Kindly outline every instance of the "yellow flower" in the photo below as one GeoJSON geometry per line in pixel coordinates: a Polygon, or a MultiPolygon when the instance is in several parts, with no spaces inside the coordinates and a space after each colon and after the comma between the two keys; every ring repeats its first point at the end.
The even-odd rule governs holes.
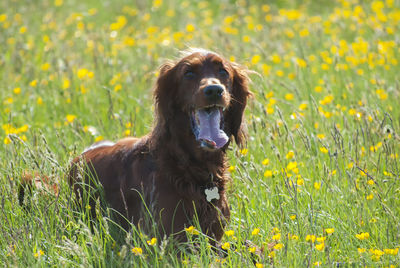
{"type": "Polygon", "coordinates": [[[100,141],[104,139],[104,137],[100,135],[101,136],[97,136],[95,139],[95,143],[96,142],[100,141]]]}
{"type": "Polygon", "coordinates": [[[258,63],[261,59],[261,56],[257,54],[258,55],[254,55],[251,59],[251,63],[254,65],[258,63]]]}
{"type": "Polygon", "coordinates": [[[296,60],[297,65],[302,68],[307,67],[307,63],[304,59],[298,58],[296,60]]]}
{"type": "Polygon", "coordinates": [[[269,253],[268,256],[270,258],[274,258],[276,256],[276,252],[274,251],[273,251],[269,253]]]}
{"type": "Polygon", "coordinates": [[[334,96],[332,95],[328,95],[324,97],[324,99],[319,101],[320,104],[323,105],[329,104],[332,103],[333,99],[334,101],[334,96]]]}
{"type": "Polygon", "coordinates": [[[77,118],[76,115],[68,114],[66,117],[67,124],[68,123],[73,123],[76,118],[77,118]]]}
{"type": "Polygon", "coordinates": [[[323,251],[325,246],[324,243],[319,244],[315,245],[315,248],[319,251],[323,251]]]}
{"type": "Polygon", "coordinates": [[[221,247],[222,249],[226,250],[230,249],[230,243],[229,242],[225,242],[221,247]]]}
{"type": "Polygon", "coordinates": [[[297,240],[295,241],[299,240],[299,236],[297,235],[292,235],[288,237],[290,238],[288,239],[295,240],[297,240]]]}
{"type": "Polygon", "coordinates": [[[3,22],[7,20],[7,14],[0,14],[0,22],[3,22]]]}
{"type": "Polygon", "coordinates": [[[378,94],[379,99],[384,100],[386,100],[388,98],[388,94],[386,93],[384,89],[379,89],[377,90],[376,91],[377,96],[378,94]]]}
{"type": "Polygon", "coordinates": [[[286,93],[288,94],[285,94],[285,99],[289,101],[294,99],[294,94],[290,93],[286,93]]]}
{"type": "Polygon", "coordinates": [[[147,244],[151,246],[155,245],[157,242],[157,238],[153,237],[155,238],[151,238],[153,239],[147,241],[147,244]]]}
{"type": "Polygon", "coordinates": [[[272,177],[273,173],[271,170],[266,170],[264,173],[264,177],[268,177],[266,178],[271,177],[272,177]]]}
{"type": "Polygon", "coordinates": [[[314,88],[315,92],[319,93],[323,91],[323,90],[322,86],[317,86],[314,88]]]}
{"type": "Polygon", "coordinates": [[[307,103],[303,103],[299,105],[299,110],[302,111],[306,110],[308,106],[308,104],[307,103]]]}
{"type": "Polygon", "coordinates": [[[87,69],[83,68],[82,68],[78,70],[77,73],[78,78],[82,80],[83,79],[86,77],[89,71],[87,69]]]}
{"type": "Polygon", "coordinates": [[[34,257],[38,258],[43,255],[44,255],[44,252],[41,250],[37,251],[34,255],[34,257]]]}
{"type": "Polygon", "coordinates": [[[158,8],[162,5],[163,1],[161,0],[154,0],[153,3],[153,8],[158,8]]]}
{"type": "Polygon", "coordinates": [[[256,247],[251,247],[248,249],[250,253],[255,253],[256,249],[256,247]]]}
{"type": "Polygon", "coordinates": [[[6,98],[4,101],[4,104],[12,104],[14,101],[12,97],[8,97],[10,98],[6,98]]]}
{"type": "Polygon", "coordinates": [[[331,234],[335,231],[334,228],[328,228],[326,230],[325,228],[325,232],[328,234],[331,234]]]}
{"type": "Polygon", "coordinates": [[[263,165],[268,165],[270,161],[267,157],[266,160],[265,158],[262,162],[263,165]]]}
{"type": "Polygon", "coordinates": [[[134,38],[130,37],[125,37],[123,40],[123,44],[127,46],[134,46],[136,42],[134,38]]]}
{"type": "Polygon", "coordinates": [[[299,34],[302,38],[303,37],[309,36],[309,32],[308,29],[303,29],[301,30],[300,30],[299,34]]]}
{"type": "Polygon", "coordinates": [[[399,248],[394,248],[396,249],[384,249],[384,253],[388,255],[392,255],[394,256],[398,254],[399,250],[399,248]]]}
{"type": "Polygon", "coordinates": [[[355,163],[351,162],[347,165],[347,169],[352,169],[354,165],[354,164],[355,163]]]}
{"type": "Polygon", "coordinates": [[[247,43],[251,41],[251,40],[250,36],[246,35],[245,36],[244,35],[242,39],[243,41],[243,42],[247,43]]]}
{"type": "Polygon", "coordinates": [[[275,245],[274,248],[274,249],[279,250],[283,248],[285,246],[281,243],[279,243],[275,245]]]}
{"type": "Polygon", "coordinates": [[[370,194],[366,196],[366,200],[372,200],[374,196],[373,194],[370,194]]]}
{"type": "Polygon", "coordinates": [[[42,105],[43,103],[43,99],[40,97],[37,98],[37,103],[38,105],[42,105]]]}
{"type": "Polygon", "coordinates": [[[195,26],[191,24],[187,24],[189,25],[186,25],[186,31],[190,33],[195,31],[195,26]]]}
{"type": "Polygon", "coordinates": [[[256,228],[252,231],[252,235],[255,236],[259,234],[260,230],[259,228],[256,228]]]}
{"type": "Polygon", "coordinates": [[[36,78],[35,80],[32,80],[29,85],[32,87],[36,87],[38,82],[36,78]]]}
{"type": "Polygon", "coordinates": [[[286,155],[286,159],[292,159],[294,156],[294,152],[293,151],[289,151],[286,155]]]}
{"type": "Polygon", "coordinates": [[[358,112],[354,109],[352,108],[348,110],[349,115],[354,115],[358,112]]]}
{"type": "Polygon", "coordinates": [[[133,254],[137,255],[135,256],[142,255],[143,251],[142,248],[138,247],[133,247],[135,248],[131,248],[133,249],[131,250],[133,254]]]}
{"type": "Polygon", "coordinates": [[[259,263],[257,263],[255,264],[256,268],[263,268],[263,264],[259,263]]]}
{"type": "Polygon", "coordinates": [[[15,94],[17,95],[21,93],[21,88],[19,87],[17,87],[13,89],[14,94],[15,94]]]}
{"type": "Polygon", "coordinates": [[[116,91],[116,92],[121,90],[122,89],[122,85],[120,84],[118,84],[114,86],[114,91],[116,91]]]}
{"type": "Polygon", "coordinates": [[[46,71],[50,68],[50,64],[49,63],[45,63],[41,65],[41,69],[44,71],[46,71]]]}
{"type": "Polygon", "coordinates": [[[199,233],[198,229],[197,231],[196,228],[194,226],[190,226],[187,228],[185,228],[185,231],[190,234],[194,235],[198,235],[199,233]]]}
{"type": "Polygon", "coordinates": [[[9,144],[12,142],[10,138],[7,136],[4,138],[4,144],[8,145],[9,144]]]}
{"type": "Polygon", "coordinates": [[[361,240],[365,240],[369,238],[370,236],[368,232],[363,233],[357,234],[355,235],[357,239],[361,240]]]}
{"type": "Polygon", "coordinates": [[[231,173],[235,171],[236,169],[236,167],[232,165],[230,167],[229,165],[228,171],[231,173]]]}
{"type": "Polygon", "coordinates": [[[363,253],[367,251],[366,250],[365,248],[359,248],[357,249],[359,253],[363,253]]]}
{"type": "Polygon", "coordinates": [[[325,147],[320,147],[319,149],[322,153],[327,154],[328,153],[328,149],[325,147]]]}
{"type": "Polygon", "coordinates": [[[291,220],[295,220],[297,216],[295,215],[290,215],[290,218],[291,220]]]}
{"type": "Polygon", "coordinates": [[[306,237],[306,241],[311,241],[312,243],[315,242],[316,238],[316,236],[314,235],[307,235],[306,237]]]}
{"type": "Polygon", "coordinates": [[[233,236],[234,234],[234,230],[227,230],[229,231],[225,231],[225,235],[228,236],[233,236]]]}
{"type": "Polygon", "coordinates": [[[281,239],[281,235],[282,234],[278,233],[272,236],[272,238],[273,240],[278,241],[281,239]]]}
{"type": "Polygon", "coordinates": [[[281,70],[277,70],[276,73],[277,76],[280,77],[284,76],[284,72],[281,70]]]}
{"type": "Polygon", "coordinates": [[[297,162],[295,161],[291,162],[293,161],[289,162],[286,168],[289,170],[287,171],[291,171],[295,169],[296,167],[297,169],[297,162]]]}
{"type": "Polygon", "coordinates": [[[245,156],[246,154],[247,156],[248,150],[247,148],[244,148],[239,151],[241,155],[245,156]]]}
{"type": "Polygon", "coordinates": [[[62,88],[64,89],[68,89],[70,86],[70,80],[66,78],[64,78],[62,88]]]}

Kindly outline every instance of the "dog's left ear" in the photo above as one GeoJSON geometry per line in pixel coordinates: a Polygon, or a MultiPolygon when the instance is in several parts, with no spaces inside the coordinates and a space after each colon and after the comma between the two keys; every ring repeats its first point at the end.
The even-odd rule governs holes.
{"type": "Polygon", "coordinates": [[[244,111],[247,104],[248,98],[253,95],[249,88],[249,78],[248,76],[249,70],[235,63],[231,63],[233,70],[233,77],[232,90],[231,103],[226,114],[225,121],[225,131],[230,137],[232,134],[237,144],[241,147],[245,144],[247,136],[247,129],[246,125],[244,121],[244,111]]]}
{"type": "Polygon", "coordinates": [[[175,63],[168,61],[161,66],[159,70],[159,76],[156,83],[156,86],[153,92],[156,106],[156,114],[157,118],[164,122],[169,118],[173,117],[173,105],[172,101],[176,95],[176,91],[177,87],[175,80],[175,63]]]}

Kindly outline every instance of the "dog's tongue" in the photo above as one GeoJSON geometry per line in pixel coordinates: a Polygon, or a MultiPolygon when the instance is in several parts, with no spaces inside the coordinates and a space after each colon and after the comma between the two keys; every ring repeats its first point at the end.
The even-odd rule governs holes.
{"type": "Polygon", "coordinates": [[[221,119],[221,114],[219,109],[215,108],[208,111],[204,109],[198,110],[199,128],[199,132],[198,139],[204,141],[209,146],[220,148],[224,146],[228,142],[229,138],[224,131],[220,129],[221,119]]]}

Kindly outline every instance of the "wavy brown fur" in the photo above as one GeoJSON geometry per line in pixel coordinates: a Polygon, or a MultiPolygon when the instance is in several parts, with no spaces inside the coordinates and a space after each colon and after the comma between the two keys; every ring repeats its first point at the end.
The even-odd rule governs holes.
{"type": "Polygon", "coordinates": [[[78,196],[82,196],[82,183],[91,184],[88,173],[96,176],[104,189],[105,198],[109,205],[122,215],[119,220],[123,226],[128,227],[122,216],[141,228],[148,229],[148,222],[145,215],[147,210],[157,225],[160,235],[174,235],[179,240],[184,240],[185,236],[180,231],[191,225],[196,213],[203,232],[219,241],[222,237],[224,227],[230,216],[225,190],[226,184],[229,179],[227,172],[226,152],[229,142],[223,147],[215,150],[206,150],[200,147],[191,129],[190,114],[192,107],[200,108],[208,104],[203,92],[204,83],[217,83],[225,89],[219,103],[225,107],[224,116],[224,132],[240,145],[244,144],[246,135],[243,120],[243,114],[248,98],[251,94],[248,88],[247,70],[224,59],[215,53],[202,50],[195,51],[176,62],[168,62],[161,67],[154,93],[156,108],[156,116],[155,125],[151,133],[141,138],[128,138],[118,141],[115,145],[101,146],[89,150],[75,159],[69,178],[78,196]],[[204,191],[208,186],[217,186],[221,199],[207,202],[204,191]],[[185,70],[189,65],[196,73],[195,79],[185,79],[185,70]],[[222,67],[228,72],[228,78],[220,73],[222,67]],[[83,162],[84,168],[79,167],[78,162],[83,162]]]}

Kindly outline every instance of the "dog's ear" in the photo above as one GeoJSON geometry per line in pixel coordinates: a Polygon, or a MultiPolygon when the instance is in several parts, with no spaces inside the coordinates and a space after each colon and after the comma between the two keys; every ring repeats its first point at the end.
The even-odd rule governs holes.
{"type": "Polygon", "coordinates": [[[161,66],[159,70],[159,74],[154,91],[154,93],[156,116],[163,121],[164,121],[171,116],[173,116],[173,107],[172,101],[175,99],[173,95],[177,88],[175,73],[175,63],[168,61],[161,66]]]}
{"type": "Polygon", "coordinates": [[[244,112],[247,102],[248,98],[253,95],[249,88],[249,78],[248,76],[249,70],[235,63],[231,63],[233,71],[233,79],[231,97],[231,103],[226,114],[225,123],[225,130],[229,137],[232,134],[236,142],[240,147],[243,147],[246,141],[247,135],[247,129],[246,125],[244,121],[244,112]]]}

